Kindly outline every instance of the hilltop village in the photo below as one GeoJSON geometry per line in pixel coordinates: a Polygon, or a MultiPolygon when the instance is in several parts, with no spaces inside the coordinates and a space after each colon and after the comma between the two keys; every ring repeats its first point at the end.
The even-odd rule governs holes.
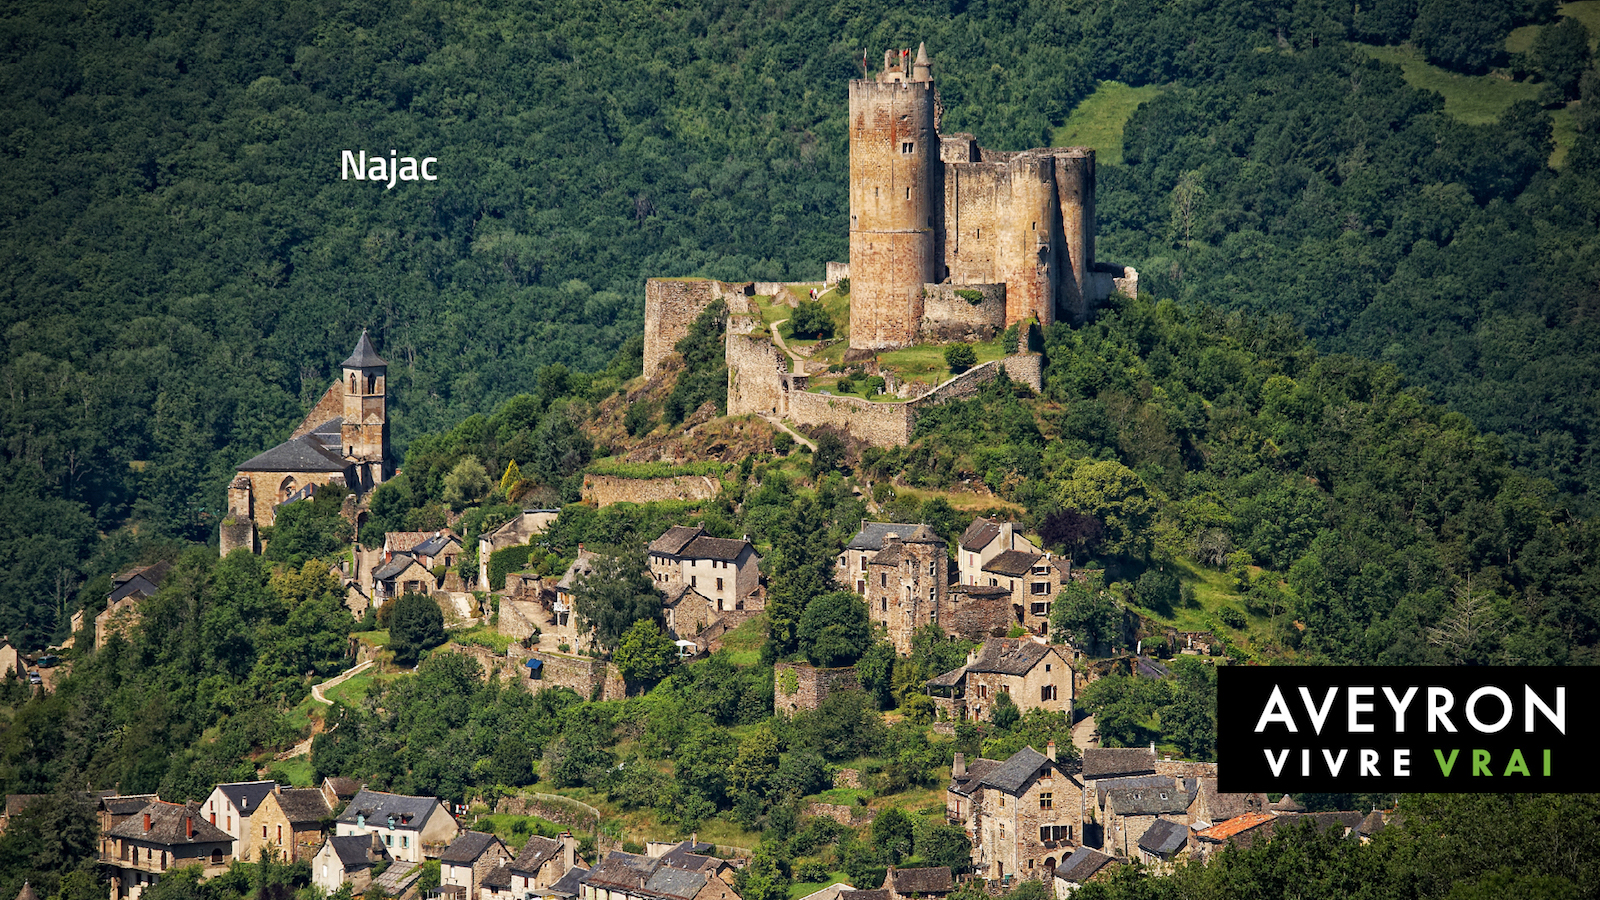
{"type": "MultiPolygon", "coordinates": [[[[949,665],[900,688],[950,765],[939,767],[944,811],[931,817],[955,848],[892,854],[932,865],[889,866],[880,881],[825,884],[805,900],[942,898],[963,889],[1001,893],[1029,881],[1060,898],[1131,863],[1157,870],[1270,838],[1274,829],[1298,820],[1359,842],[1385,827],[1384,812],[1309,813],[1292,798],[1219,792],[1217,761],[1178,758],[1150,747],[1103,747],[1074,700],[1100,676],[1165,677],[1174,655],[1209,665],[1216,638],[1125,615],[1102,640],[1075,640],[1058,628],[1057,600],[1104,590],[1098,569],[1055,551],[1007,515],[989,513],[954,522],[866,520],[827,564],[824,594],[844,612],[818,628],[883,642],[898,666],[934,647],[958,648],[949,665]],[[992,757],[948,747],[999,722],[1036,722],[1045,736],[992,757]]],[[[1003,379],[1034,393],[1042,387],[1036,331],[1057,321],[1082,321],[1114,292],[1137,294],[1137,273],[1094,260],[1094,151],[1081,148],[989,152],[967,134],[941,134],[931,58],[922,48],[886,55],[882,72],[850,83],[850,257],[813,285],[652,278],[647,284],[642,383],[674,375],[697,323],[721,333],[728,370],[726,415],[755,417],[812,449],[828,434],[877,448],[908,445],[920,414],[1003,379]],[[998,354],[932,377],[907,374],[896,351],[989,343],[998,354]],[[848,302],[848,329],[804,344],[781,327],[807,304],[848,302]],[[856,377],[881,387],[860,397],[841,386],[856,377]]],[[[218,783],[207,797],[174,803],[155,794],[82,793],[100,825],[100,865],[113,899],[141,897],[173,872],[198,867],[200,878],[222,877],[233,861],[306,863],[315,887],[344,896],[668,900],[772,900],[753,873],[773,864],[747,849],[688,838],[632,844],[604,828],[594,808],[551,795],[501,796],[493,812],[538,815],[563,830],[514,841],[472,826],[469,810],[433,796],[395,794],[335,773],[303,788],[268,780],[218,783]]],[[[775,572],[750,537],[721,536],[690,513],[631,547],[578,548],[558,572],[529,563],[555,557],[544,540],[568,510],[530,506],[472,534],[455,523],[352,541],[328,570],[353,621],[393,629],[420,604],[440,621],[435,652],[471,656],[480,678],[537,696],[562,689],[579,699],[622,700],[647,694],[653,681],[620,658],[634,637],[666,654],[663,669],[716,657],[776,620],[775,572]],[[585,608],[598,592],[620,582],[645,583],[661,614],[633,622],[619,644],[585,608]]],[[[331,495],[350,536],[373,521],[373,495],[400,472],[389,443],[388,362],[364,331],[338,377],[287,440],[239,465],[218,534],[222,554],[267,552],[286,519],[331,495]]],[[[874,677],[859,648],[834,652],[802,633],[802,651],[771,660],[771,716],[794,722],[860,701],[874,677]]],[[[714,474],[618,475],[615,465],[584,477],[585,507],[712,500],[724,487],[714,474]]],[[[160,562],[121,573],[91,627],[96,647],[133,635],[172,567],[160,562]]],[[[875,834],[903,810],[830,800],[819,791],[802,816],[875,834]]],[[[350,646],[357,665],[313,690],[313,697],[395,656],[355,635],[350,646]]],[[[831,765],[824,790],[859,791],[866,769],[831,765]]],[[[57,797],[9,795],[6,820],[57,797]]]]}

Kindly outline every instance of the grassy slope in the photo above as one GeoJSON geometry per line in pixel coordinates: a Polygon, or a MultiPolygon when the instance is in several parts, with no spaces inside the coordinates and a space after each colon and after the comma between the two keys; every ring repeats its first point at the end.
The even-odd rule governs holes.
{"type": "MultiPolygon", "coordinates": [[[[1559,8],[1560,15],[1578,19],[1589,31],[1591,48],[1600,47],[1600,0],[1579,0],[1575,2],[1562,4],[1559,8]]],[[[1506,41],[1506,50],[1515,53],[1527,53],[1531,48],[1541,25],[1529,25],[1518,28],[1511,32],[1506,41]]]]}
{"type": "MultiPolygon", "coordinates": [[[[1446,112],[1458,120],[1470,124],[1483,124],[1493,121],[1516,100],[1537,100],[1540,86],[1529,82],[1516,82],[1490,75],[1477,76],[1456,74],[1427,63],[1416,49],[1407,47],[1381,47],[1357,44],[1358,49],[1375,58],[1398,65],[1402,68],[1406,81],[1414,87],[1438,93],[1444,98],[1446,112]]],[[[1556,146],[1549,162],[1554,168],[1561,165],[1575,138],[1574,114],[1570,108],[1551,111],[1556,146]]],[[[1589,0],[1582,5],[1600,7],[1600,0],[1589,0]]]]}
{"type": "Polygon", "coordinates": [[[1134,88],[1119,82],[1107,81],[1100,83],[1095,92],[1081,102],[1070,115],[1065,123],[1055,130],[1052,141],[1053,146],[1086,146],[1095,149],[1097,164],[1120,164],[1122,160],[1122,136],[1125,123],[1139,105],[1155,96],[1159,89],[1156,85],[1134,88]]]}

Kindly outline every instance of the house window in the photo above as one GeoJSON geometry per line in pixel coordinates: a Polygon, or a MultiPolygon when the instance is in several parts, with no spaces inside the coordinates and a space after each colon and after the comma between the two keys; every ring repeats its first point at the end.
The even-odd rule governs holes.
{"type": "Polygon", "coordinates": [[[881,598],[881,611],[887,612],[887,597],[881,598]]]}
{"type": "Polygon", "coordinates": [[[867,570],[868,562],[868,557],[864,553],[861,557],[860,562],[861,571],[865,572],[867,570]]]}
{"type": "Polygon", "coordinates": [[[385,835],[384,841],[386,846],[391,847],[393,846],[393,835],[385,835]]]}
{"type": "Polygon", "coordinates": [[[1046,685],[1041,687],[1040,692],[1040,701],[1053,701],[1057,699],[1057,687],[1053,685],[1046,685]]]}
{"type": "Polygon", "coordinates": [[[277,843],[281,845],[283,841],[282,834],[282,826],[278,824],[277,829],[277,843]]]}
{"type": "Polygon", "coordinates": [[[1031,604],[1031,614],[1035,616],[1045,616],[1048,612],[1048,603],[1036,602],[1031,604]]]}
{"type": "Polygon", "coordinates": [[[266,840],[268,836],[268,828],[265,824],[262,827],[262,839],[266,840]]]}
{"type": "Polygon", "coordinates": [[[880,572],[880,587],[886,587],[887,581],[887,576],[886,572],[880,572]]]}
{"type": "Polygon", "coordinates": [[[936,587],[930,587],[928,591],[928,598],[930,605],[936,601],[936,587]]]}
{"type": "Polygon", "coordinates": [[[691,575],[691,587],[697,587],[697,576],[691,575]]]}
{"type": "MultiPolygon", "coordinates": [[[[219,849],[213,849],[210,856],[211,864],[214,865],[218,865],[222,864],[224,857],[223,852],[219,849]]],[[[324,871],[326,868],[324,865],[324,871]]]]}
{"type": "Polygon", "coordinates": [[[914,146],[914,142],[901,142],[901,152],[904,154],[909,154],[913,152],[914,146]]]}
{"type": "Polygon", "coordinates": [[[402,835],[401,846],[403,850],[409,847],[409,840],[408,836],[402,835]]]}
{"type": "Polygon", "coordinates": [[[716,579],[716,588],[718,591],[722,591],[724,587],[723,582],[723,578],[720,577],[716,579]]]}
{"type": "Polygon", "coordinates": [[[930,561],[928,568],[928,574],[931,578],[936,575],[936,561],[930,561]]]}
{"type": "Polygon", "coordinates": [[[910,187],[905,188],[905,199],[910,200],[910,187]]]}
{"type": "Polygon", "coordinates": [[[1031,585],[1031,592],[1035,595],[1048,595],[1050,586],[1048,582],[1036,582],[1031,585]]]}
{"type": "Polygon", "coordinates": [[[1046,810],[1052,809],[1053,797],[1051,792],[1044,792],[1039,795],[1039,809],[1046,810]]]}
{"type": "MultiPolygon", "coordinates": [[[[988,698],[988,687],[985,683],[978,686],[978,696],[980,700],[988,698]]],[[[1001,802],[1003,804],[1003,798],[1001,802]]]]}

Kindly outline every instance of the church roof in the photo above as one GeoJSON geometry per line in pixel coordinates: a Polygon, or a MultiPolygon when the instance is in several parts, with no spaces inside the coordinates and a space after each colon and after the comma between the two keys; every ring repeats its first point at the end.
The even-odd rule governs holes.
{"type": "Polygon", "coordinates": [[[243,472],[343,472],[348,465],[343,458],[325,447],[317,437],[309,434],[285,442],[242,463],[237,470],[243,472]]]}
{"type": "Polygon", "coordinates": [[[359,368],[384,367],[388,365],[387,361],[378,355],[365,328],[352,355],[341,364],[341,368],[359,368]]]}

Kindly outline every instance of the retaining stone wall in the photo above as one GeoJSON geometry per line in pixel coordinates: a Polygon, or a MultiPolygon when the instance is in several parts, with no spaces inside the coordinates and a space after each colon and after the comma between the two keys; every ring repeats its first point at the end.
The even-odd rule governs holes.
{"type": "Polygon", "coordinates": [[[830,262],[825,263],[825,284],[829,286],[835,285],[842,278],[846,278],[850,277],[850,266],[848,262],[830,262]]]}
{"type": "Polygon", "coordinates": [[[643,503],[669,501],[701,500],[716,496],[722,486],[717,480],[708,476],[688,475],[649,479],[634,479],[600,475],[585,475],[581,492],[582,500],[602,507],[621,502],[643,503]]]}
{"type": "Polygon", "coordinates": [[[903,446],[910,442],[914,420],[914,413],[910,403],[876,403],[860,398],[792,391],[789,400],[789,417],[797,423],[813,426],[830,425],[844,430],[857,439],[879,446],[903,446]]]}
{"type": "Polygon", "coordinates": [[[725,339],[725,352],[729,369],[727,408],[730,416],[751,414],[777,416],[786,415],[788,407],[784,382],[787,371],[787,361],[783,354],[770,339],[734,333],[731,327],[725,339]]]}
{"type": "Polygon", "coordinates": [[[801,710],[816,711],[831,693],[861,689],[855,667],[819,668],[803,663],[778,663],[775,668],[775,708],[779,714],[789,714],[801,710]]]}
{"type": "Polygon", "coordinates": [[[924,284],[924,315],[919,326],[920,339],[926,341],[940,341],[961,340],[974,341],[989,340],[1006,328],[1006,284],[995,284],[924,284]],[[960,296],[957,291],[977,291],[983,296],[977,303],[960,296]]]}
{"type": "Polygon", "coordinates": [[[659,363],[672,353],[677,342],[687,335],[689,327],[700,313],[715,300],[721,298],[728,301],[732,312],[749,312],[748,303],[739,303],[739,309],[734,309],[735,297],[740,300],[754,292],[751,283],[733,284],[704,279],[647,279],[645,293],[645,338],[643,371],[648,376],[654,374],[659,363]]]}

